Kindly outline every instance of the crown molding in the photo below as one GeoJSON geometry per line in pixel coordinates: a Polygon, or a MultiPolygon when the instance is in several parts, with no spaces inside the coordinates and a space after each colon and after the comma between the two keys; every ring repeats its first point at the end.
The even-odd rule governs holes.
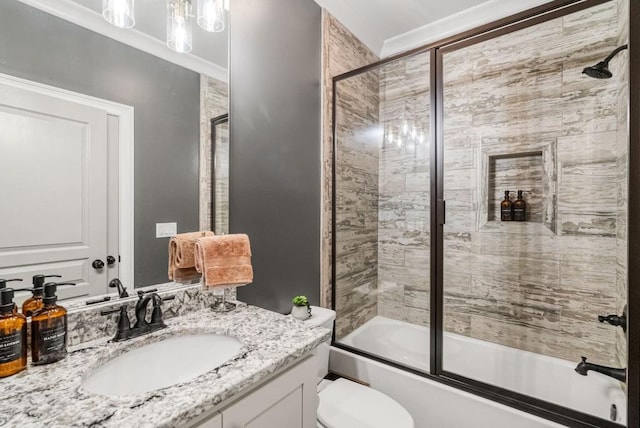
{"type": "Polygon", "coordinates": [[[385,40],[380,53],[381,58],[390,56],[416,48],[479,26],[549,2],[550,0],[521,0],[517,1],[509,0],[489,0],[489,1],[402,34],[385,40]]]}
{"type": "Polygon", "coordinates": [[[138,30],[134,29],[123,30],[106,22],[100,14],[70,0],[17,0],[23,3],[117,41],[198,73],[204,74],[224,82],[228,82],[228,70],[212,62],[191,54],[178,53],[168,48],[165,43],[138,30]]]}

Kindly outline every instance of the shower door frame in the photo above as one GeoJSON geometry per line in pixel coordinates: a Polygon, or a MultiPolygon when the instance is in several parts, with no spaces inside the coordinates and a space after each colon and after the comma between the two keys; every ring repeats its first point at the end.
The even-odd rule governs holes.
{"type": "MultiPolygon", "coordinates": [[[[431,111],[430,128],[432,145],[430,156],[431,263],[430,280],[430,372],[426,373],[337,342],[332,337],[332,345],[345,350],[447,385],[571,427],[589,428],[618,428],[624,426],[594,416],[444,370],[442,362],[443,340],[443,273],[443,227],[445,220],[443,153],[444,148],[443,131],[443,54],[473,44],[500,36],[614,0],[555,0],[548,3],[438,41],[335,76],[332,80],[332,126],[333,150],[332,173],[332,262],[331,270],[332,304],[336,308],[336,178],[337,146],[336,131],[337,85],[340,81],[377,68],[385,64],[418,54],[430,52],[430,93],[431,111]]],[[[634,279],[640,276],[640,263],[634,264],[632,260],[640,260],[640,197],[628,191],[628,272],[627,387],[627,427],[640,428],[640,286],[636,286],[634,279]]],[[[634,51],[633,46],[640,46],[640,28],[633,28],[631,22],[640,22],[640,1],[630,0],[629,39],[629,168],[628,177],[630,189],[640,188],[640,120],[634,122],[631,117],[640,117],[640,49],[634,51]]]]}
{"type": "Polygon", "coordinates": [[[631,25],[632,22],[640,23],[640,2],[633,0],[629,0],[629,108],[628,113],[629,121],[629,138],[628,206],[628,251],[627,276],[628,308],[627,320],[628,324],[627,333],[627,383],[628,405],[628,426],[640,427],[640,284],[637,280],[640,276],[640,245],[640,195],[629,189],[640,189],[640,27],[631,25]]]}

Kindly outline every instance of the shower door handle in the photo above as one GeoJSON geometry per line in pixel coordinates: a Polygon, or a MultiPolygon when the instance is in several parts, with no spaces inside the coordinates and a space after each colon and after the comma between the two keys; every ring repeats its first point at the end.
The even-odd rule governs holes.
{"type": "Polygon", "coordinates": [[[446,201],[441,199],[438,199],[437,206],[437,212],[438,224],[440,225],[444,225],[446,221],[446,201]]]}

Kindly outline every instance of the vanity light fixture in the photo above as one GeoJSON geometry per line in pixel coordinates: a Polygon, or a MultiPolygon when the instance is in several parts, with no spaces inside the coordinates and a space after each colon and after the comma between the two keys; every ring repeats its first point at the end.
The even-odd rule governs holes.
{"type": "Polygon", "coordinates": [[[167,0],[167,46],[176,52],[185,53],[191,52],[192,48],[192,20],[193,18],[191,0],[167,0]]]}
{"type": "MultiPolygon", "coordinates": [[[[194,17],[192,10],[192,0],[167,0],[167,46],[174,51],[181,53],[191,53],[193,43],[192,24],[194,17]]],[[[199,26],[210,32],[222,32],[225,28],[226,14],[229,9],[229,0],[197,0],[197,21],[199,26]]],[[[102,15],[106,21],[119,28],[132,28],[135,24],[135,17],[134,0],[102,0],[102,15]]]]}
{"type": "Polygon", "coordinates": [[[102,15],[106,21],[117,27],[124,28],[132,28],[135,24],[135,17],[134,0],[103,0],[102,15]]]}
{"type": "Polygon", "coordinates": [[[197,22],[200,27],[209,32],[222,32],[225,27],[225,0],[197,0],[197,22]]]}

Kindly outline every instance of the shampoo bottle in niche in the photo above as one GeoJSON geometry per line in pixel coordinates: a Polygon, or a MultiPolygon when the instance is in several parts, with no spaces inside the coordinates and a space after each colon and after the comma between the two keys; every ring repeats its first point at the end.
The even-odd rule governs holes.
{"type": "Polygon", "coordinates": [[[523,191],[518,189],[517,194],[517,200],[513,204],[513,221],[526,221],[526,202],[522,198],[523,191]]]}
{"type": "Polygon", "coordinates": [[[510,191],[506,190],[504,193],[504,199],[501,203],[500,209],[501,215],[501,221],[509,221],[513,220],[513,216],[512,203],[509,196],[510,191]]]}
{"type": "Polygon", "coordinates": [[[55,362],[64,359],[67,354],[66,341],[67,343],[67,312],[65,308],[56,304],[57,300],[56,292],[59,285],[75,285],[72,283],[55,283],[51,282],[44,285],[43,307],[32,314],[31,336],[32,356],[32,362],[36,365],[46,364],[55,362]]]}
{"type": "Polygon", "coordinates": [[[17,373],[26,368],[27,362],[27,322],[25,316],[15,311],[15,305],[13,301],[14,294],[14,290],[10,288],[4,288],[0,290],[0,378],[6,377],[17,373]]]}
{"type": "Polygon", "coordinates": [[[22,312],[25,316],[30,317],[37,310],[41,309],[43,306],[43,300],[44,284],[45,278],[49,278],[53,277],[60,278],[62,277],[59,275],[43,275],[40,274],[32,276],[32,280],[33,287],[32,292],[32,297],[24,301],[22,307],[22,312]]]}
{"type": "MultiPolygon", "coordinates": [[[[6,289],[7,285],[7,282],[18,281],[22,281],[22,279],[17,278],[15,279],[7,279],[9,280],[4,279],[0,279],[0,290],[6,289]]],[[[17,312],[17,304],[16,306],[14,302],[13,304],[12,311],[15,312],[17,312]]]]}

